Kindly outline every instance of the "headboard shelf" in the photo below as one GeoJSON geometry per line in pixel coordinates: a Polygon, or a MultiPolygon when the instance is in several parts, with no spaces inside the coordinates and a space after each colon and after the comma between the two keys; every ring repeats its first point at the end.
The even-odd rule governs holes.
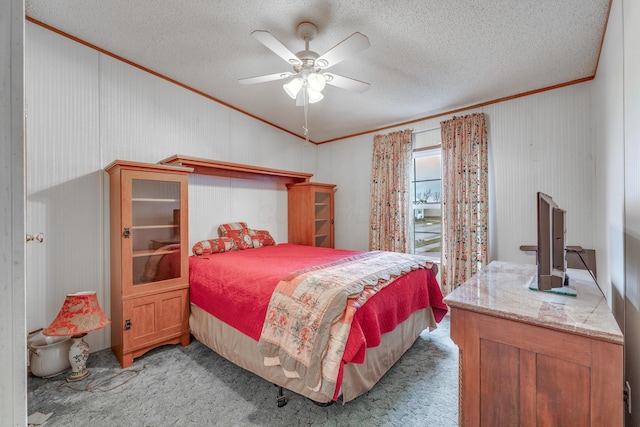
{"type": "Polygon", "coordinates": [[[314,174],[274,169],[256,166],[226,162],[208,159],[178,155],[177,154],[159,162],[160,164],[169,165],[178,165],[193,168],[193,173],[197,174],[244,179],[272,181],[287,183],[301,183],[309,181],[314,174]]]}

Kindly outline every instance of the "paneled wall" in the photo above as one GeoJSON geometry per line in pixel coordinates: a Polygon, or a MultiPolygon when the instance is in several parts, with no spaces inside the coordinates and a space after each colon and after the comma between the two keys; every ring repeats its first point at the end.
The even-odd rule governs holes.
{"type": "Polygon", "coordinates": [[[624,158],[625,162],[624,173],[624,196],[625,215],[624,222],[625,308],[625,323],[624,327],[625,339],[625,379],[629,382],[631,398],[629,405],[632,413],[627,415],[626,426],[640,425],[640,360],[638,356],[640,352],[640,166],[640,128],[637,121],[640,116],[640,57],[640,47],[637,42],[640,37],[640,5],[637,1],[626,0],[622,2],[624,13],[624,101],[624,158]]]}
{"type": "Polygon", "coordinates": [[[24,45],[24,2],[20,0],[12,0],[0,2],[0,198],[1,202],[0,213],[0,364],[3,374],[0,383],[0,426],[23,426],[27,424],[26,338],[25,311],[25,247],[24,200],[25,196],[24,179],[24,121],[23,117],[24,103],[23,95],[24,45]]]}
{"type": "Polygon", "coordinates": [[[317,181],[336,184],[337,188],[334,196],[335,210],[334,214],[335,224],[335,247],[338,248],[368,251],[369,233],[371,163],[373,144],[373,135],[365,135],[358,137],[320,145],[318,151],[318,168],[317,181]]]}
{"type": "Polygon", "coordinates": [[[535,257],[522,253],[518,247],[523,244],[536,244],[536,192],[541,191],[551,195],[561,208],[567,210],[566,225],[566,244],[591,248],[595,246],[594,202],[595,166],[593,156],[593,142],[590,100],[592,83],[588,82],[484,107],[489,123],[489,138],[491,165],[490,182],[494,205],[491,206],[494,213],[490,247],[491,258],[507,261],[535,263],[535,257]]]}
{"type": "MultiPolygon", "coordinates": [[[[520,251],[519,245],[536,243],[536,191],[549,193],[567,213],[567,240],[569,244],[593,248],[595,244],[593,203],[598,195],[592,191],[595,183],[590,102],[591,83],[584,83],[490,105],[476,110],[462,113],[483,112],[487,114],[490,157],[490,259],[534,264],[535,258],[520,251]]],[[[368,250],[369,188],[373,133],[319,146],[317,179],[337,184],[336,203],[336,247],[368,250]]],[[[449,116],[418,122],[406,127],[418,132],[436,127],[449,116]]]]}
{"type": "Polygon", "coordinates": [[[596,248],[598,256],[598,270],[601,280],[611,283],[607,299],[621,328],[624,322],[624,201],[625,186],[624,182],[625,170],[624,127],[623,40],[622,5],[620,0],[614,0],[612,4],[603,45],[596,78],[594,82],[594,93],[592,105],[595,150],[594,155],[596,166],[594,190],[596,248]]]}
{"type": "MultiPolygon", "coordinates": [[[[27,168],[27,232],[31,234],[44,233],[44,242],[27,244],[27,331],[46,327],[54,319],[64,300],[66,294],[83,290],[96,290],[101,307],[108,310],[109,302],[107,290],[103,285],[106,275],[104,260],[109,249],[104,246],[103,227],[105,219],[101,156],[99,136],[99,76],[96,70],[99,64],[99,53],[85,48],[78,49],[75,43],[57,43],[53,49],[50,42],[60,41],[58,37],[45,30],[26,23],[26,54],[25,58],[27,127],[26,138],[27,168]]],[[[91,346],[102,340],[105,330],[89,334],[87,340],[91,346]]]]}
{"type": "MultiPolygon", "coordinates": [[[[44,243],[28,245],[27,260],[27,327],[29,331],[48,326],[61,306],[66,294],[83,290],[95,290],[105,312],[110,313],[109,290],[108,178],[102,169],[116,159],[155,163],[172,155],[179,154],[302,172],[315,173],[318,152],[315,146],[204,97],[28,22],[26,22],[25,58],[27,121],[27,232],[45,234],[44,243]]],[[[287,198],[285,185],[191,175],[190,179],[190,245],[201,239],[217,236],[217,226],[221,223],[241,220],[256,228],[269,229],[278,241],[287,241],[287,198]]],[[[106,328],[86,336],[93,351],[110,346],[110,329],[106,328]]]]}

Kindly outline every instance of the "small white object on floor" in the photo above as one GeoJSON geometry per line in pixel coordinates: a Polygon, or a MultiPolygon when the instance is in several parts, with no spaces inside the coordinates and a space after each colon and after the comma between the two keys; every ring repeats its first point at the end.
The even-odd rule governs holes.
{"type": "Polygon", "coordinates": [[[28,416],[28,425],[29,427],[44,426],[53,413],[53,412],[47,414],[43,414],[39,412],[36,412],[28,416]]]}

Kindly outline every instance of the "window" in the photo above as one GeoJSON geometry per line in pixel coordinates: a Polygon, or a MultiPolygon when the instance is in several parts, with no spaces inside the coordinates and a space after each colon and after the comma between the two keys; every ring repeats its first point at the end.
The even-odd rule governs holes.
{"type": "Polygon", "coordinates": [[[412,217],[413,221],[412,227],[413,233],[413,253],[437,258],[441,258],[441,242],[442,238],[441,213],[442,183],[441,160],[441,150],[439,145],[426,148],[415,148],[413,155],[413,163],[411,185],[411,197],[413,213],[412,217]]]}

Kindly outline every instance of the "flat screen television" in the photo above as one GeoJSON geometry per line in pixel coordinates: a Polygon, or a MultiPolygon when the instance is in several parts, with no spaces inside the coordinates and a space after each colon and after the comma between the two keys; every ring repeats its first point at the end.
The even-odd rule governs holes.
{"type": "Polygon", "coordinates": [[[566,233],[565,220],[566,212],[558,206],[551,196],[538,191],[537,196],[537,289],[543,291],[553,291],[558,288],[562,288],[568,285],[568,278],[566,274],[566,265],[565,256],[566,250],[565,241],[566,233]]]}

